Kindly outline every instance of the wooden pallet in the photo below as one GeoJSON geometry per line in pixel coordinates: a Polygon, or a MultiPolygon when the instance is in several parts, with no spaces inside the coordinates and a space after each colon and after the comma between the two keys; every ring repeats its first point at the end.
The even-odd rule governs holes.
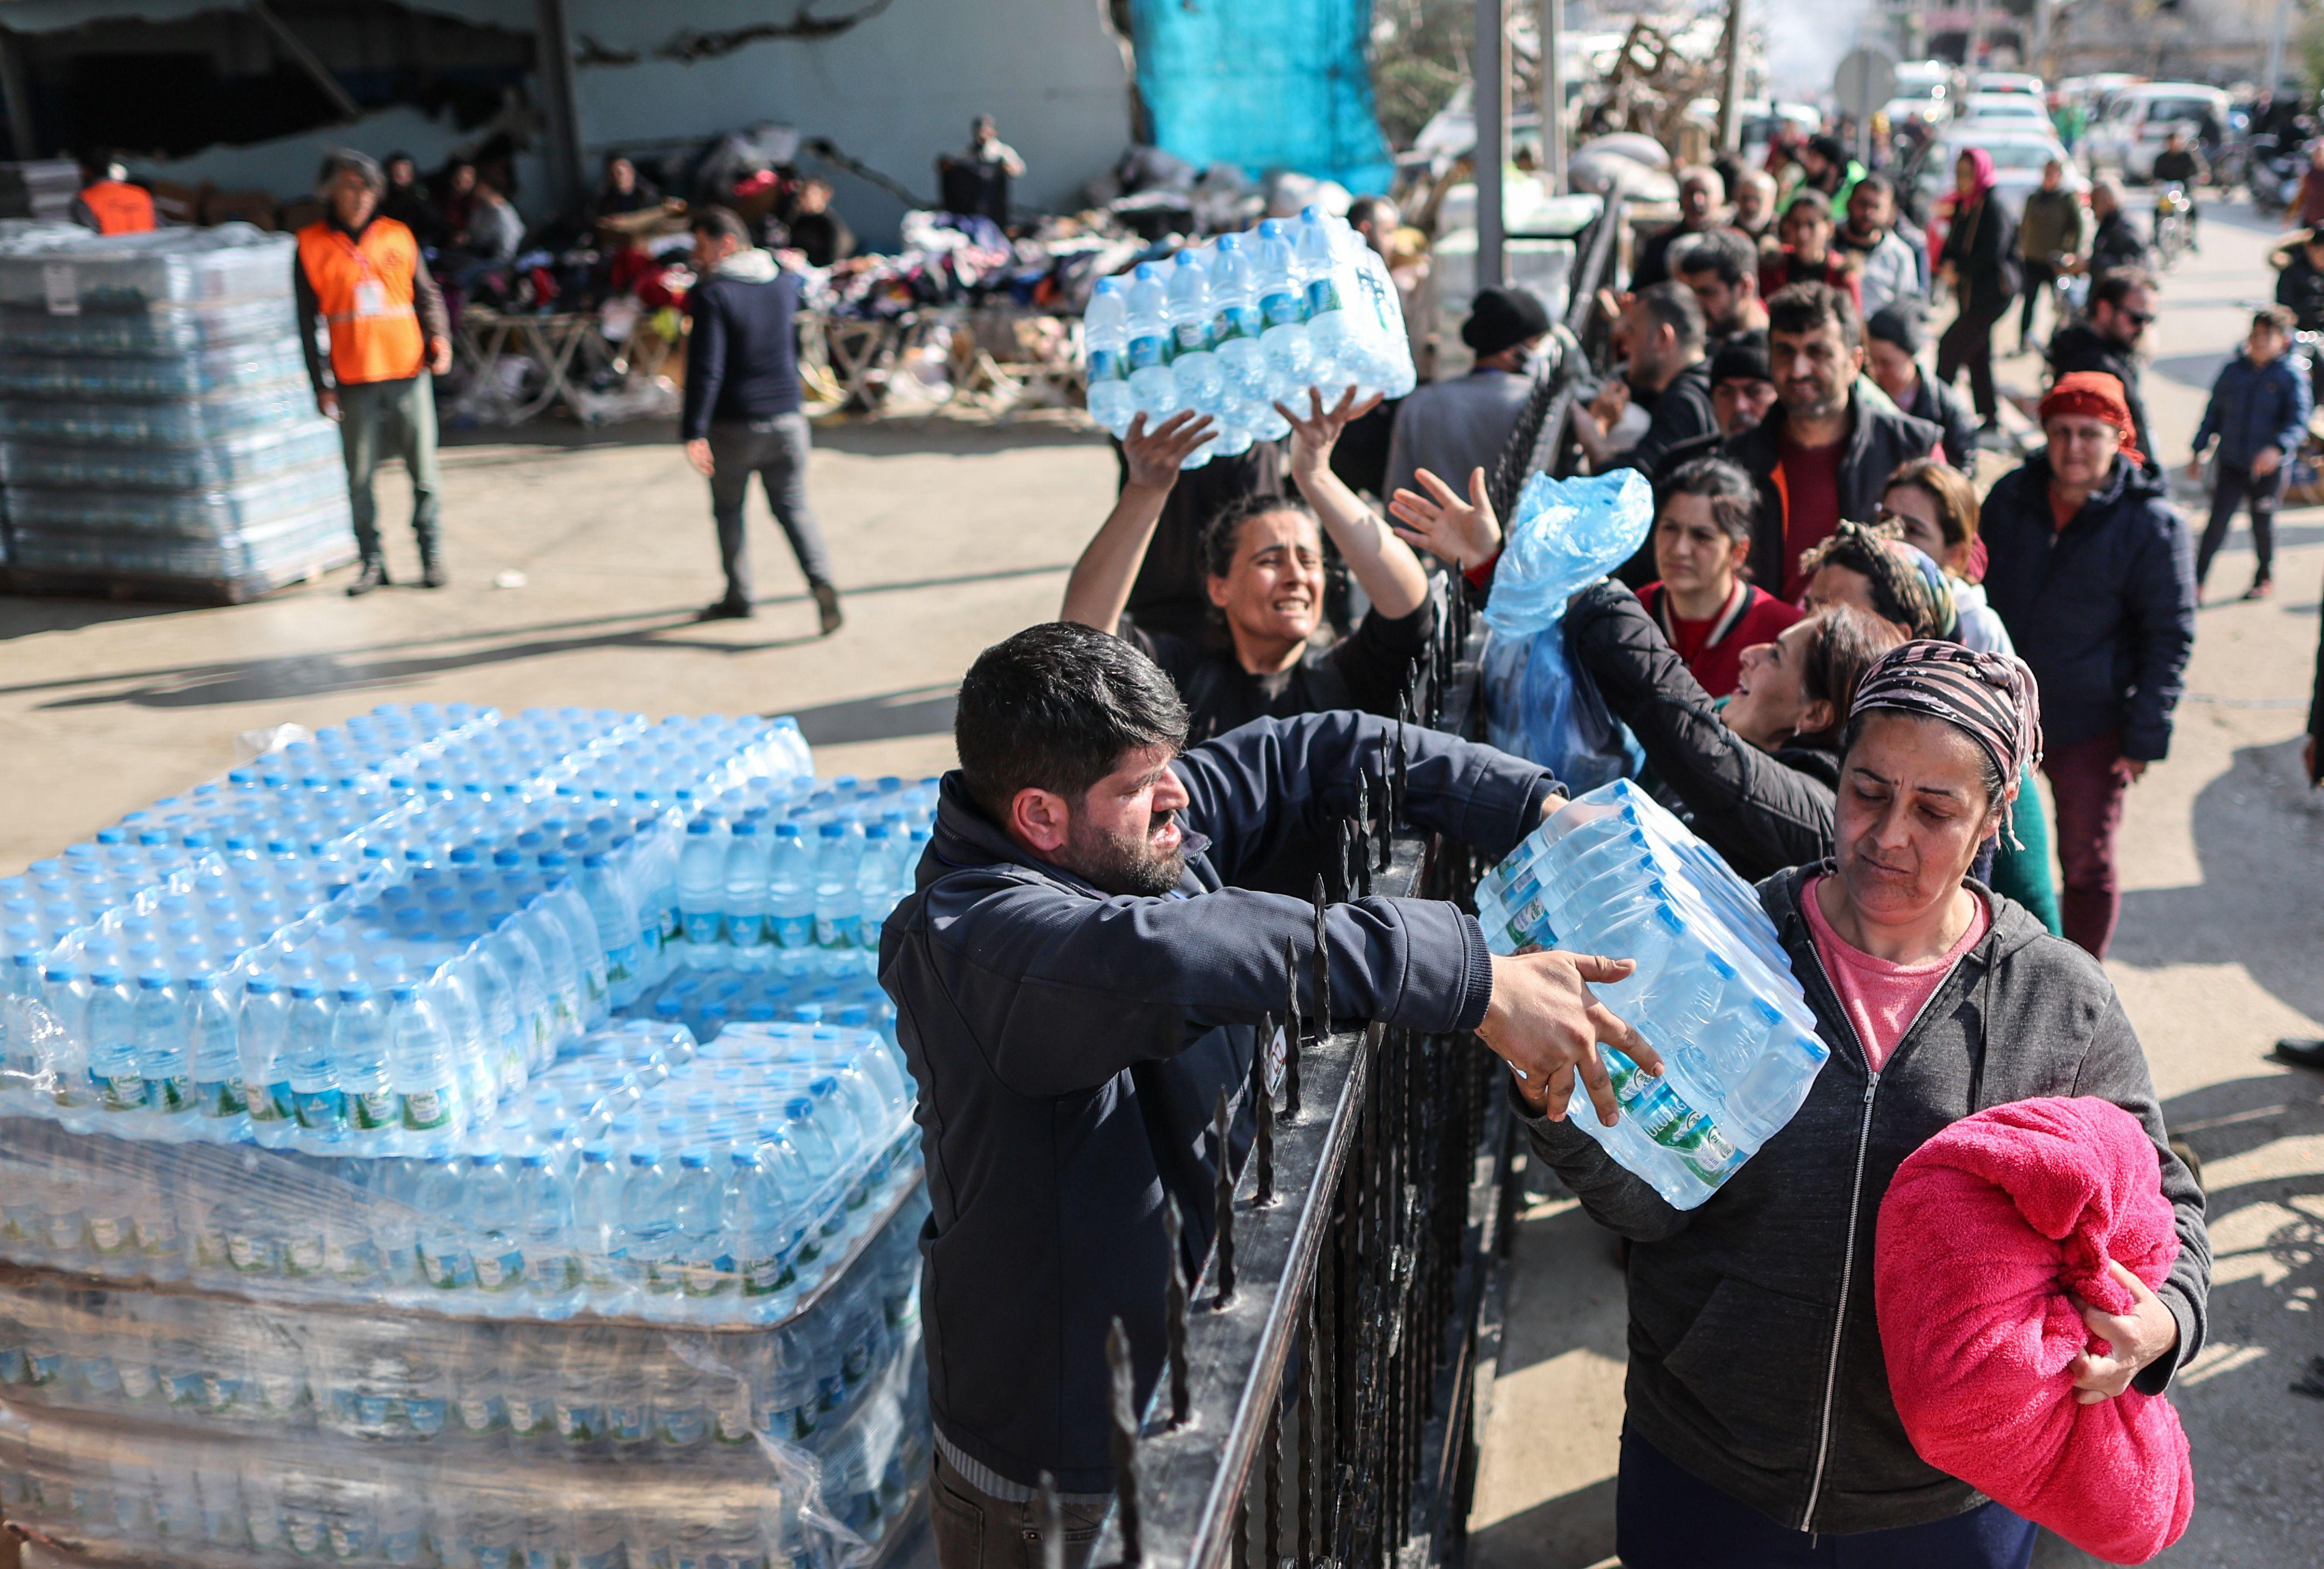
{"type": "Polygon", "coordinates": [[[93,572],[69,572],[14,567],[0,570],[0,592],[17,596],[78,598],[122,603],[158,603],[217,606],[244,604],[294,585],[309,582],[353,559],[352,549],[346,558],[316,564],[294,575],[279,578],[262,576],[217,579],[182,578],[93,572]]]}

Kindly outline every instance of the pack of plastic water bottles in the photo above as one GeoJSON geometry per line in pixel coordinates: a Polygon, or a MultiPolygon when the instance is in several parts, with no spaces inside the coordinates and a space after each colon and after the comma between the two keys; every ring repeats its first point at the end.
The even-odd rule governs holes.
{"type": "Polygon", "coordinates": [[[1220,433],[1185,460],[1190,468],[1288,433],[1276,402],[1306,412],[1311,389],[1330,407],[1351,389],[1400,398],[1414,388],[1416,377],[1397,292],[1383,262],[1347,223],[1311,207],[1291,223],[1268,218],[1251,231],[1180,249],[1169,263],[1140,263],[1130,280],[1102,279],[1085,312],[1088,408],[1118,438],[1141,411],[1150,429],[1180,411],[1193,410],[1217,419],[1220,433]]]}
{"type": "Polygon", "coordinates": [[[25,572],[85,578],[191,580],[243,594],[263,591],[348,558],[354,547],[337,432],[317,411],[297,338],[291,281],[293,241],[240,224],[104,236],[70,226],[36,226],[0,237],[0,478],[5,481],[12,564],[25,572]]]}
{"type": "Polygon", "coordinates": [[[906,887],[933,808],[932,781],[817,780],[792,721],[387,705],[149,808],[0,885],[0,1510],[51,1543],[114,1561],[548,1564],[852,1563],[870,1556],[908,1500],[926,1451],[914,1308],[918,1159],[910,1085],[872,976],[879,925],[906,887]]]}
{"type": "Polygon", "coordinates": [[[1753,890],[1679,820],[1626,779],[1573,799],[1481,879],[1475,896],[1488,946],[1505,955],[1528,946],[1559,947],[1637,961],[1632,976],[1593,992],[1657,1049],[1665,1071],[1652,1075],[1619,1050],[1600,1046],[1621,1112],[1610,1130],[1585,1110],[1570,1119],[1678,1209],[1702,1204],[1795,1113],[1829,1054],[1770,921],[1753,890]]]}

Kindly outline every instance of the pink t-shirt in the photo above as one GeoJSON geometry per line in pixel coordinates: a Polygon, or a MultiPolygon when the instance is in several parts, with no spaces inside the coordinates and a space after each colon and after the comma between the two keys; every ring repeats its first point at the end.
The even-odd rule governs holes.
{"type": "Polygon", "coordinates": [[[1951,950],[1938,959],[1914,964],[1895,964],[1862,952],[1842,939],[1826,919],[1815,893],[1823,878],[1817,876],[1804,885],[1801,900],[1817,952],[1868,1056],[1871,1070],[1877,1073],[1953,967],[1990,929],[1990,911],[1982,897],[1976,898],[1973,919],[1951,950]]]}

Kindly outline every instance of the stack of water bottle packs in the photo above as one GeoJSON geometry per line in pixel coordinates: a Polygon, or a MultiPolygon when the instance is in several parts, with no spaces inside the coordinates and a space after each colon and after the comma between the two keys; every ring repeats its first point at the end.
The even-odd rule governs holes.
{"type": "Polygon", "coordinates": [[[910,1085],[872,976],[879,926],[907,885],[933,809],[933,781],[817,780],[792,721],[384,706],[153,806],[0,884],[0,1512],[47,1544],[99,1561],[263,1564],[327,1555],[348,1563],[624,1566],[856,1563],[874,1552],[909,1501],[927,1452],[917,1314],[918,1149],[910,1085]]]}
{"type": "Polygon", "coordinates": [[[0,477],[5,479],[12,566],[23,572],[127,580],[180,580],[227,587],[233,597],[265,590],[346,559],[352,552],[351,524],[337,429],[317,411],[298,339],[291,278],[293,241],[241,223],[106,236],[69,226],[33,226],[0,238],[0,477]]]}
{"type": "Polygon", "coordinates": [[[1291,223],[1268,218],[1250,232],[1179,250],[1169,263],[1142,263],[1129,280],[1101,279],[1084,316],[1088,408],[1118,438],[1142,411],[1150,429],[1176,413],[1190,410],[1215,419],[1219,433],[1184,461],[1189,469],[1288,433],[1276,403],[1307,414],[1313,392],[1329,407],[1349,392],[1401,397],[1414,389],[1416,375],[1397,290],[1379,256],[1344,222],[1310,207],[1291,223]]]}
{"type": "Polygon", "coordinates": [[[1604,1128],[1585,1106],[1570,1119],[1676,1208],[1692,1209],[1710,1197],[1795,1113],[1828,1056],[1772,922],[1751,888],[1684,825],[1630,781],[1621,779],[1572,800],[1480,880],[1475,898],[1488,946],[1497,954],[1554,947],[1636,960],[1636,971],[1620,983],[1593,986],[1594,993],[1656,1049],[1665,1071],[1654,1075],[1617,1048],[1600,1046],[1620,1112],[1616,1126],[1604,1128]]]}

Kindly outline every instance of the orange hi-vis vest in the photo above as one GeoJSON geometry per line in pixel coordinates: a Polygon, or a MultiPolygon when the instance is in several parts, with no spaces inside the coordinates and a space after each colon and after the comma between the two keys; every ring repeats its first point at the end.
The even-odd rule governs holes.
{"type": "Polygon", "coordinates": [[[374,217],[356,240],[327,220],[308,226],[298,234],[299,262],[328,328],[332,372],[338,384],[356,384],[406,379],[420,374],[425,355],[424,337],[414,303],[419,247],[410,229],[397,220],[374,217]]]}
{"type": "Polygon", "coordinates": [[[149,231],[156,227],[154,202],[150,193],[142,188],[124,181],[107,180],[97,180],[80,190],[79,197],[96,219],[100,232],[108,235],[149,231]]]}

